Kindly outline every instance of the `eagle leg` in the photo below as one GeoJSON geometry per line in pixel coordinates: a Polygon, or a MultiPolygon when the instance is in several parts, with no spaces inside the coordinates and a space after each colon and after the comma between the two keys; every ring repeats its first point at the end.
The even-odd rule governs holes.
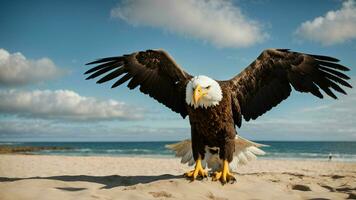
{"type": "Polygon", "coordinates": [[[231,181],[232,183],[236,181],[235,177],[230,173],[229,166],[229,162],[226,160],[224,160],[223,165],[222,171],[218,171],[213,173],[212,178],[213,181],[217,181],[220,180],[222,184],[224,184],[231,181]]]}
{"type": "Polygon", "coordinates": [[[195,169],[184,174],[185,177],[189,178],[193,181],[199,176],[203,178],[207,178],[208,174],[203,168],[201,162],[201,156],[199,155],[198,159],[196,161],[195,169]]]}

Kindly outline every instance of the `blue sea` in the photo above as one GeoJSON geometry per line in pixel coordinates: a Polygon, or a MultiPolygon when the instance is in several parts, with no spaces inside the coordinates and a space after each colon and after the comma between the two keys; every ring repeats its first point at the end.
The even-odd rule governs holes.
{"type": "MultiPolygon", "coordinates": [[[[87,156],[128,156],[151,157],[174,157],[174,153],[171,151],[166,149],[164,145],[174,143],[177,141],[173,141],[171,142],[24,142],[20,143],[12,142],[0,142],[0,145],[29,146],[45,146],[68,147],[71,149],[61,150],[49,150],[34,152],[34,154],[49,155],[87,156]]],[[[330,152],[333,156],[333,160],[337,161],[356,162],[356,142],[304,142],[256,141],[270,146],[261,148],[266,152],[266,155],[260,157],[259,159],[277,159],[308,160],[327,160],[330,152]]]]}

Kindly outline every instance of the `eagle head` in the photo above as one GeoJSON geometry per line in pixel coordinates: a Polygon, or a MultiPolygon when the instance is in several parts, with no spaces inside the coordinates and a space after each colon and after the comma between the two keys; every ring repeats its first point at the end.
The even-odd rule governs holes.
{"type": "Polygon", "coordinates": [[[192,78],[188,83],[186,87],[186,102],[187,104],[196,108],[200,107],[205,108],[218,105],[222,98],[222,91],[220,86],[217,81],[214,80],[206,76],[200,75],[192,78]]]}

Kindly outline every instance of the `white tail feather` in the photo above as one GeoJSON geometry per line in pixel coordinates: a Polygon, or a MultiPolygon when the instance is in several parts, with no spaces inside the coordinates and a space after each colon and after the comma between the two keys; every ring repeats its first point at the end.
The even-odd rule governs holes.
{"type": "Polygon", "coordinates": [[[265,155],[265,152],[258,148],[254,146],[249,147],[247,148],[248,150],[249,151],[256,155],[265,155]]]}
{"type": "MultiPolygon", "coordinates": [[[[250,161],[257,159],[257,155],[265,155],[265,152],[258,147],[268,146],[262,144],[256,143],[248,140],[241,137],[236,137],[235,142],[235,150],[233,156],[233,160],[230,164],[231,169],[236,170],[238,166],[246,164],[250,161]]],[[[181,163],[188,163],[189,166],[194,165],[195,162],[193,156],[191,142],[190,140],[185,140],[174,144],[166,145],[166,149],[167,148],[174,151],[177,157],[181,157],[181,163]]],[[[212,154],[209,150],[210,148],[206,146],[205,150],[206,152],[204,159],[202,162],[204,169],[206,166],[214,171],[221,169],[223,163],[218,154],[212,154]]],[[[220,150],[215,147],[214,150],[220,150]]]]}
{"type": "Polygon", "coordinates": [[[244,152],[249,162],[250,161],[258,159],[257,158],[253,153],[247,150],[244,151],[244,152]]]}
{"type": "Polygon", "coordinates": [[[193,156],[192,153],[192,151],[185,151],[185,154],[182,156],[181,163],[186,163],[190,161],[193,156]]]}
{"type": "Polygon", "coordinates": [[[177,143],[166,145],[165,147],[175,152],[176,157],[181,157],[181,163],[185,164],[185,163],[189,162],[189,166],[193,165],[194,163],[194,161],[191,146],[191,141],[189,140],[185,140],[177,143]]]}
{"type": "Polygon", "coordinates": [[[238,162],[236,163],[241,164],[239,163],[243,164],[247,164],[248,160],[246,157],[244,152],[242,152],[237,156],[238,162]]]}

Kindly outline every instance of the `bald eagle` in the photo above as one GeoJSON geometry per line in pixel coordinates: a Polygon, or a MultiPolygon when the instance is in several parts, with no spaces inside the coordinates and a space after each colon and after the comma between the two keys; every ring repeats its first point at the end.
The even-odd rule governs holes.
{"type": "Polygon", "coordinates": [[[103,75],[96,83],[103,83],[118,78],[112,86],[114,88],[128,81],[127,87],[131,89],[138,87],[142,93],[147,94],[183,117],[189,116],[191,128],[191,138],[192,152],[196,167],[191,171],[186,173],[185,176],[194,180],[199,177],[206,177],[207,173],[202,166],[202,161],[206,155],[206,147],[219,149],[219,158],[222,162],[220,169],[213,174],[213,180],[219,180],[223,183],[236,180],[229,170],[229,163],[234,159],[236,127],[241,127],[242,117],[247,121],[256,119],[287,98],[290,94],[293,88],[300,92],[310,93],[320,98],[324,98],[319,88],[332,98],[337,99],[331,88],[339,93],[347,94],[340,86],[352,87],[346,80],[350,78],[340,71],[348,71],[348,68],[337,63],[338,59],[332,57],[294,52],[287,49],[267,49],[262,52],[259,57],[248,66],[240,73],[229,80],[219,81],[202,75],[196,76],[191,75],[182,69],[165,50],[150,50],[137,52],[127,55],[103,58],[89,63],[86,65],[98,64],[84,73],[91,75],[86,78],[91,79],[103,75]]]}

